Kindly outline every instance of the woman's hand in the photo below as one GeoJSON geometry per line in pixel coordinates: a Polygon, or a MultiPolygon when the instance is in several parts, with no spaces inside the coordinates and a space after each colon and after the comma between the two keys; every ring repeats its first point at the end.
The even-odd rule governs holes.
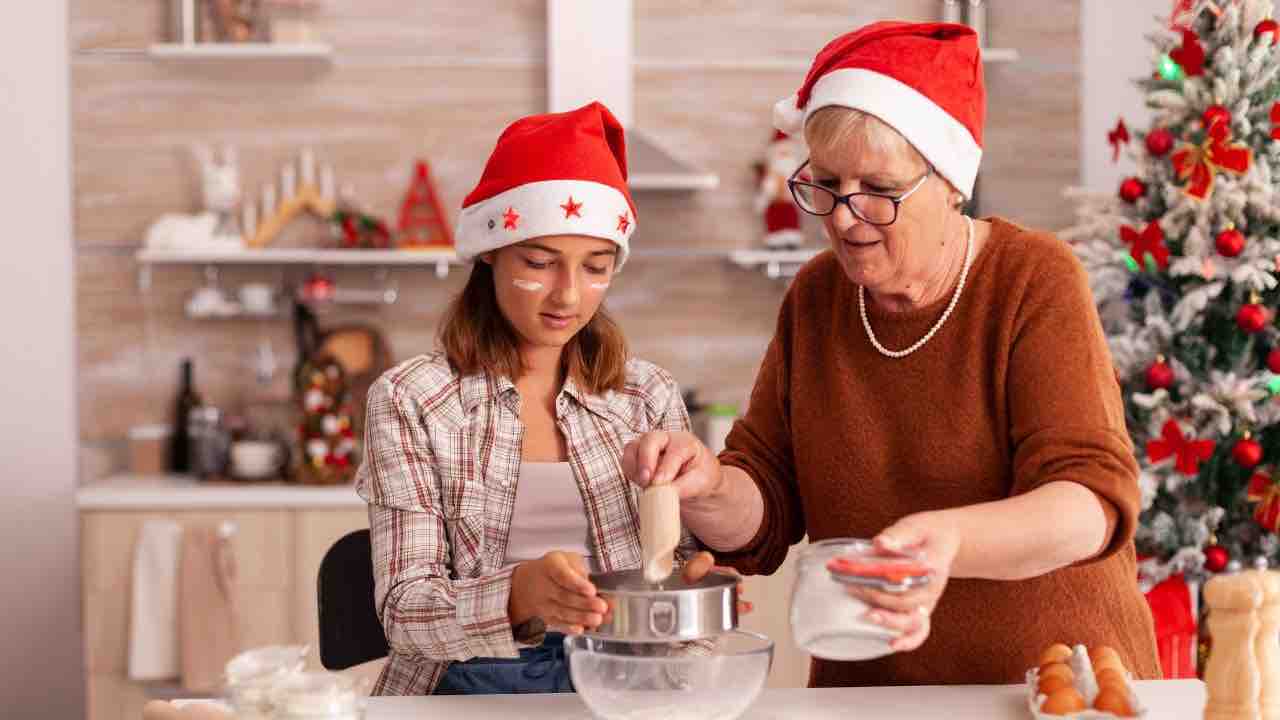
{"type": "Polygon", "coordinates": [[[598,597],[595,586],[590,582],[585,561],[581,555],[571,552],[553,551],[536,560],[518,564],[512,574],[508,611],[512,627],[538,616],[548,625],[563,626],[572,634],[580,634],[601,624],[608,609],[605,601],[598,597]]]}
{"type": "MultiPolygon", "coordinates": [[[[703,551],[698,553],[685,563],[682,569],[682,576],[686,583],[696,583],[710,573],[714,571],[740,577],[739,573],[732,568],[715,565],[713,556],[709,552],[703,551]]],[[[740,579],[737,586],[738,611],[740,615],[750,613],[753,609],[753,605],[744,598],[744,585],[740,579]]]]}
{"type": "Polygon", "coordinates": [[[647,487],[651,484],[673,483],[677,487],[681,501],[694,500],[713,494],[719,487],[722,476],[720,464],[716,456],[693,433],[655,431],[641,435],[630,442],[624,449],[622,466],[627,479],[641,487],[647,487]]]}
{"type": "Polygon", "coordinates": [[[921,646],[930,633],[932,614],[947,585],[953,562],[960,548],[961,536],[957,526],[942,513],[919,513],[905,517],[880,533],[873,541],[878,549],[891,553],[911,552],[920,556],[933,572],[930,581],[923,586],[900,593],[888,592],[860,586],[850,586],[847,591],[872,606],[866,617],[871,622],[902,633],[890,646],[895,651],[910,651],[921,646]]]}

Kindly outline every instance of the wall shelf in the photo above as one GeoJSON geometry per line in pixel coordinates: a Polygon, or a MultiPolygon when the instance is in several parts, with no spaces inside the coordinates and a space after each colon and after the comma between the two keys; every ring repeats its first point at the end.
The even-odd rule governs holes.
{"type": "Polygon", "coordinates": [[[360,267],[423,267],[434,268],[437,278],[446,278],[451,266],[465,265],[453,248],[439,248],[400,250],[349,250],[304,248],[248,249],[168,250],[144,248],[134,255],[139,267],[139,285],[144,291],[150,287],[152,267],[158,265],[197,265],[210,266],[233,265],[292,265],[360,267]]]}
{"type": "Polygon", "coordinates": [[[175,43],[163,43],[150,45],[146,51],[147,56],[153,59],[167,61],[241,61],[245,60],[260,61],[297,61],[330,63],[333,56],[333,47],[323,43],[292,44],[272,43],[210,43],[185,44],[175,43]]]}
{"type": "Polygon", "coordinates": [[[766,276],[772,279],[793,277],[798,269],[825,249],[820,247],[803,247],[792,249],[781,250],[755,249],[734,251],[729,254],[729,261],[740,267],[750,269],[761,268],[766,276]]]}

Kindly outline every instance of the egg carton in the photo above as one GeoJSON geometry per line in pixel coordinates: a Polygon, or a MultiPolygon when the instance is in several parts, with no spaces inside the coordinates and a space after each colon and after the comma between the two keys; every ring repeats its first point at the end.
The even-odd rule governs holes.
{"type": "Polygon", "coordinates": [[[1128,720],[1132,718],[1148,718],[1148,711],[1142,705],[1132,686],[1132,677],[1126,672],[1126,686],[1129,702],[1134,714],[1123,717],[1091,708],[1099,692],[1099,688],[1089,655],[1084,645],[1076,645],[1072,650],[1072,656],[1067,662],[1075,677],[1074,686],[1080,692],[1089,708],[1084,710],[1061,715],[1042,712],[1041,708],[1047,698],[1039,692],[1039,668],[1031,668],[1026,675],[1028,709],[1035,720],[1061,720],[1068,717],[1077,720],[1128,720]]]}

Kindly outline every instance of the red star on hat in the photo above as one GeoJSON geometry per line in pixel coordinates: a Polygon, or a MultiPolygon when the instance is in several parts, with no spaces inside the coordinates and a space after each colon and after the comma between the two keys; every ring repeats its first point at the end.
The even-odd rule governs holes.
{"type": "Polygon", "coordinates": [[[582,206],[582,202],[575,203],[571,194],[566,203],[559,206],[565,211],[565,217],[566,219],[572,216],[581,218],[581,215],[579,211],[582,206]]]}
{"type": "Polygon", "coordinates": [[[511,207],[509,207],[503,214],[504,224],[504,228],[511,230],[517,229],[518,222],[520,218],[519,214],[511,207]]]}
{"type": "Polygon", "coordinates": [[[626,212],[618,216],[618,223],[617,227],[618,231],[625,233],[629,229],[630,221],[626,212]]]}

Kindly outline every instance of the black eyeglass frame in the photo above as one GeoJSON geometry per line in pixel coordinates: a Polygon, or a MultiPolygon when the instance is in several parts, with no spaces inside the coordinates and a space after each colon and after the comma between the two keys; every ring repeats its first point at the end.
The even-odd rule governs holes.
{"type": "Polygon", "coordinates": [[[798,207],[805,212],[814,216],[823,217],[832,214],[839,205],[844,204],[853,215],[863,222],[880,227],[891,225],[895,222],[899,214],[900,207],[911,195],[915,193],[934,172],[933,166],[929,165],[924,174],[905,191],[897,195],[869,192],[858,192],[840,195],[825,187],[795,179],[810,162],[807,158],[793,173],[786,183],[798,207]],[[892,203],[894,210],[893,218],[887,222],[876,222],[863,215],[852,202],[852,198],[862,196],[874,197],[888,200],[892,203]],[[801,186],[826,194],[833,198],[831,210],[823,214],[809,209],[798,193],[797,186],[801,186]]]}

